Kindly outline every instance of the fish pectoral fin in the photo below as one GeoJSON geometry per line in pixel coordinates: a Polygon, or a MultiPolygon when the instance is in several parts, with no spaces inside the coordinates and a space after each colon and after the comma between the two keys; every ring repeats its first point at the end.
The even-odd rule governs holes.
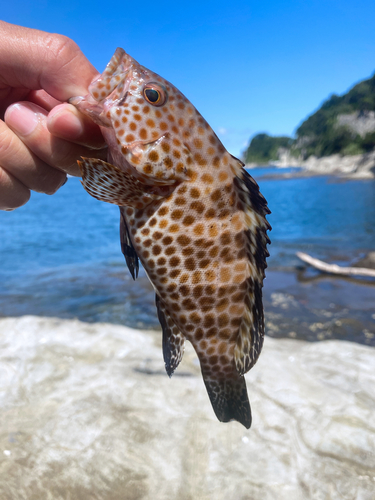
{"type": "Polygon", "coordinates": [[[139,259],[130,237],[129,230],[127,226],[126,221],[124,214],[124,208],[120,206],[120,237],[121,249],[126,261],[126,263],[134,281],[138,277],[139,267],[139,259]]]}
{"type": "Polygon", "coordinates": [[[219,421],[224,422],[228,422],[232,420],[238,421],[248,429],[250,428],[252,419],[250,405],[247,394],[246,383],[244,377],[238,376],[238,378],[230,378],[219,380],[205,378],[203,373],[204,382],[214,411],[219,421]]]}
{"type": "Polygon", "coordinates": [[[173,373],[179,364],[183,356],[184,350],[185,338],[176,325],[168,313],[164,304],[158,295],[156,294],[155,300],[157,308],[158,317],[163,330],[163,354],[166,370],[169,377],[171,377],[173,373]]]}
{"type": "Polygon", "coordinates": [[[122,206],[128,206],[141,209],[154,201],[163,198],[160,195],[151,193],[152,186],[147,186],[130,174],[119,169],[113,165],[102,160],[90,158],[82,158],[82,161],[77,161],[82,174],[82,182],[83,186],[88,193],[98,200],[122,206]]]}

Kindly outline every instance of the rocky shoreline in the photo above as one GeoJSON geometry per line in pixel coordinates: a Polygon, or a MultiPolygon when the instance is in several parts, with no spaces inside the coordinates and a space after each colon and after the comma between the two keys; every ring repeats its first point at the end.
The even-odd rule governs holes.
{"type": "MultiPolygon", "coordinates": [[[[375,151],[364,154],[348,156],[343,156],[338,154],[320,158],[312,156],[305,160],[291,156],[288,151],[280,153],[278,161],[270,161],[268,166],[274,166],[279,168],[296,167],[301,167],[302,170],[298,173],[288,174],[288,176],[305,175],[337,175],[345,178],[362,179],[371,179],[375,178],[375,151]]],[[[252,163],[245,166],[250,169],[260,166],[252,163]]]]}
{"type": "Polygon", "coordinates": [[[143,331],[106,323],[90,324],[74,320],[26,316],[0,319],[1,418],[0,423],[0,498],[16,500],[43,498],[58,500],[76,500],[84,498],[99,500],[166,500],[171,498],[210,500],[236,499],[241,500],[310,500],[321,498],[333,500],[373,500],[375,490],[375,430],[372,420],[375,410],[374,388],[375,382],[375,349],[354,343],[334,340],[311,343],[290,339],[266,338],[263,352],[257,364],[246,376],[253,414],[253,427],[248,431],[236,422],[222,424],[216,420],[207,397],[194,351],[189,345],[180,367],[170,380],[165,373],[162,359],[161,332],[143,331]]]}

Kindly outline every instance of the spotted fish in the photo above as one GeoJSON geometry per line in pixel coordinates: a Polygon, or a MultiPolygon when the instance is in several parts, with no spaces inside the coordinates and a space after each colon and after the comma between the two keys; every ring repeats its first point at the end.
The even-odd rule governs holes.
{"type": "Polygon", "coordinates": [[[103,73],[92,82],[87,96],[71,98],[70,102],[100,125],[108,147],[108,162],[85,158],[79,162],[84,189],[97,199],[120,206],[120,232],[122,251],[134,280],[138,273],[139,258],[155,290],[157,311],[163,332],[163,354],[167,373],[170,377],[182,359],[186,339],[192,343],[198,356],[205,385],[217,418],[222,421],[238,420],[248,429],[251,424],[251,413],[244,375],[255,363],[262,348],[264,332],[262,289],[266,262],[269,225],[265,216],[270,213],[256,183],[243,167],[243,163],[229,154],[208,124],[182,93],[166,80],[140,65],[122,49],[118,48],[103,73]]]}

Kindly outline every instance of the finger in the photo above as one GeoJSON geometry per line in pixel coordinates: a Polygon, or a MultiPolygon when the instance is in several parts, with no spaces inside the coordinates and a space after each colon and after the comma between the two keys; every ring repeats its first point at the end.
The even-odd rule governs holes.
{"type": "Polygon", "coordinates": [[[76,107],[66,103],[54,107],[50,112],[47,119],[47,126],[50,133],[57,137],[95,149],[101,149],[106,147],[106,144],[102,135],[99,127],[88,117],[79,112],[76,107]]]}
{"type": "Polygon", "coordinates": [[[0,210],[5,210],[9,211],[19,207],[25,204],[29,200],[30,196],[30,190],[25,187],[22,183],[10,174],[5,170],[0,167],[0,210]]]}
{"type": "MultiPolygon", "coordinates": [[[[51,167],[31,152],[13,131],[2,121],[0,121],[0,165],[2,169],[22,183],[27,188],[32,190],[49,194],[53,194],[65,181],[67,175],[61,171],[51,167]]],[[[17,184],[6,180],[6,186],[15,188],[17,184]]],[[[22,123],[23,127],[28,124],[22,123]]]]}
{"type": "Polygon", "coordinates": [[[2,42],[0,46],[0,55],[1,67],[0,82],[15,88],[26,88],[32,90],[43,89],[54,98],[62,102],[68,100],[70,97],[87,93],[88,86],[92,79],[99,74],[82,53],[77,44],[67,37],[13,25],[0,20],[0,35],[2,42]]]}
{"type": "MultiPolygon", "coordinates": [[[[43,90],[36,91],[31,91],[28,95],[27,100],[43,108],[48,111],[50,111],[55,107],[61,104],[61,101],[58,100],[49,95],[48,93],[43,90]]],[[[25,100],[26,99],[18,99],[13,102],[25,100]]]]}
{"type": "MultiPolygon", "coordinates": [[[[43,90],[34,91],[36,90],[29,91],[25,89],[9,89],[9,91],[5,97],[3,91],[2,93],[0,89],[0,119],[4,119],[4,115],[7,108],[11,105],[17,102],[26,101],[30,101],[48,111],[52,110],[55,106],[62,104],[61,102],[51,96],[43,90]]],[[[0,63],[0,69],[1,67],[1,61],[0,63]]]]}
{"type": "Polygon", "coordinates": [[[80,172],[77,163],[80,157],[93,157],[101,159],[106,159],[106,150],[101,150],[95,151],[91,149],[53,136],[47,129],[47,116],[46,111],[32,103],[22,102],[13,105],[8,108],[5,114],[5,122],[17,135],[28,148],[40,159],[47,164],[75,176],[80,176],[80,172]]]}

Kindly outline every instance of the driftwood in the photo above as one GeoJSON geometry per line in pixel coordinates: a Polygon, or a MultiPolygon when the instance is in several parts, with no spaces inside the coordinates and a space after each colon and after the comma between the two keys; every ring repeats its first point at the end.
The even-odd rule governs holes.
{"type": "Polygon", "coordinates": [[[331,273],[343,275],[351,275],[364,276],[375,277],[375,269],[364,268],[358,267],[344,267],[334,264],[329,264],[322,261],[318,259],[314,258],[307,254],[302,252],[297,252],[296,254],[301,260],[322,271],[327,273],[331,273]]]}

